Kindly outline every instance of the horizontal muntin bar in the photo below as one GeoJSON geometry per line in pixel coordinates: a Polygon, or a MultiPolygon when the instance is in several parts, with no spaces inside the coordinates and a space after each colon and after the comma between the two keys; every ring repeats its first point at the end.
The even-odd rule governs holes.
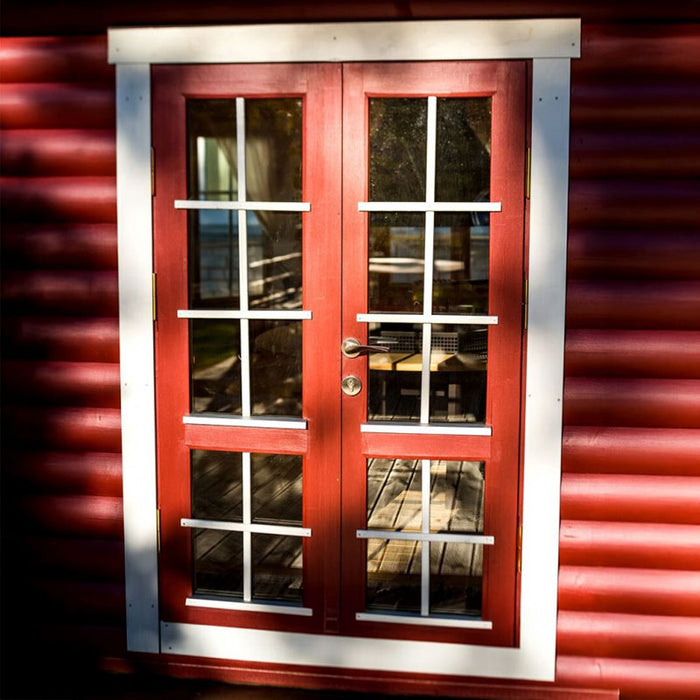
{"type": "Polygon", "coordinates": [[[224,319],[297,320],[308,320],[312,319],[312,312],[309,310],[197,310],[181,309],[177,311],[177,317],[187,319],[203,319],[205,320],[224,319]]]}
{"type": "Polygon", "coordinates": [[[492,621],[473,619],[462,619],[443,617],[438,617],[409,615],[369,613],[356,613],[356,621],[382,622],[430,626],[453,627],[461,628],[484,629],[492,629],[493,625],[492,621]]]}
{"type": "Polygon", "coordinates": [[[357,322],[398,323],[406,324],[404,323],[421,324],[425,323],[442,324],[481,325],[498,325],[498,316],[486,315],[425,314],[379,313],[359,313],[356,317],[357,322]]]}
{"type": "Polygon", "coordinates": [[[247,524],[241,522],[219,521],[215,520],[182,518],[180,521],[182,527],[218,530],[237,532],[249,532],[257,534],[264,534],[294,536],[299,537],[310,537],[312,533],[311,528],[289,526],[257,524],[253,523],[247,524]]]}
{"type": "Polygon", "coordinates": [[[216,609],[234,610],[292,615],[309,617],[313,615],[313,611],[311,608],[281,604],[267,604],[230,600],[226,598],[210,597],[188,597],[185,602],[186,606],[216,609]]]}
{"type": "Polygon", "coordinates": [[[378,421],[361,424],[360,429],[361,433],[384,433],[436,435],[492,436],[492,427],[484,425],[458,424],[427,424],[403,422],[378,421]]]}
{"type": "Polygon", "coordinates": [[[356,530],[356,537],[359,539],[376,539],[399,540],[444,543],[450,542],[455,543],[489,545],[493,545],[495,542],[494,536],[474,534],[444,533],[427,533],[416,531],[368,530],[356,530]]]}
{"type": "Polygon", "coordinates": [[[224,415],[213,413],[205,413],[196,415],[191,414],[183,416],[183,424],[231,427],[246,427],[270,429],[307,430],[307,422],[305,419],[289,418],[288,419],[267,417],[240,417],[224,415]]]}
{"type": "Polygon", "coordinates": [[[502,202],[406,202],[402,201],[386,202],[372,201],[370,202],[358,202],[358,211],[369,212],[426,212],[430,211],[437,212],[500,212],[502,209],[502,202]]]}
{"type": "Polygon", "coordinates": [[[311,210],[311,204],[307,202],[275,202],[253,201],[218,200],[174,200],[175,209],[200,210],[271,211],[294,212],[306,212],[311,210]]]}

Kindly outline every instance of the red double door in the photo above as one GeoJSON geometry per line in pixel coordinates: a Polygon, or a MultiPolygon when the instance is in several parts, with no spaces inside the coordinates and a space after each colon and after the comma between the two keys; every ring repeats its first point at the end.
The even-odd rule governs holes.
{"type": "Polygon", "coordinates": [[[156,340],[161,620],[324,633],[513,645],[516,633],[517,550],[523,339],[525,112],[525,65],[511,62],[188,66],[154,68],[154,265],[157,281],[156,340]]]}

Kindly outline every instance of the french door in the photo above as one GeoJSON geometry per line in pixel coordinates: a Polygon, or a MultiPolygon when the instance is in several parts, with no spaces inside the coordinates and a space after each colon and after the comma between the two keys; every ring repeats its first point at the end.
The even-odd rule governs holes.
{"type": "Polygon", "coordinates": [[[525,68],[521,62],[326,64],[155,67],[153,115],[158,475],[161,528],[161,619],[212,625],[508,645],[515,641],[523,319],[525,68]]]}

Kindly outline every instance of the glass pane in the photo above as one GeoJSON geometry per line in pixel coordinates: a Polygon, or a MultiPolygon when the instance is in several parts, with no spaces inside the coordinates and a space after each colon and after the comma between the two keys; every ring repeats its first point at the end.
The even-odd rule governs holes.
{"type": "Polygon", "coordinates": [[[189,257],[189,300],[190,308],[213,308],[222,307],[235,309],[240,308],[239,289],[239,256],[237,215],[234,211],[188,211],[189,257]]]}
{"type": "Polygon", "coordinates": [[[248,201],[302,201],[302,104],[300,98],[276,98],[274,99],[245,99],[246,111],[246,177],[247,197],[248,201]]]}
{"type": "Polygon", "coordinates": [[[251,371],[251,402],[253,415],[281,415],[293,417],[302,417],[302,321],[282,321],[250,320],[251,371]]]}
{"type": "Polygon", "coordinates": [[[296,455],[251,454],[252,485],[252,521],[258,523],[298,526],[302,525],[302,456],[296,455]]]}
{"type": "Polygon", "coordinates": [[[418,324],[382,324],[374,323],[370,325],[369,343],[389,347],[389,352],[370,354],[369,361],[368,415],[370,420],[381,421],[420,421],[421,361],[422,326],[418,324]]]}
{"type": "Polygon", "coordinates": [[[262,212],[248,212],[247,224],[248,252],[249,304],[251,309],[292,309],[301,308],[302,302],[302,226],[301,213],[262,212]]]}
{"type": "Polygon", "coordinates": [[[483,533],[483,519],[485,466],[485,462],[437,460],[431,462],[431,489],[430,532],[483,533]]]}
{"type": "Polygon", "coordinates": [[[408,541],[369,539],[367,543],[367,580],[365,602],[367,610],[377,612],[403,612],[420,613],[421,605],[421,543],[408,541]]]}
{"type": "Polygon", "coordinates": [[[216,530],[193,528],[192,533],[192,538],[194,569],[193,589],[195,594],[205,594],[242,596],[243,561],[242,550],[242,534],[235,532],[227,532],[216,530]]]}
{"type": "Polygon", "coordinates": [[[406,459],[388,459],[372,458],[367,462],[367,520],[369,529],[420,531],[422,526],[421,489],[421,461],[406,459]]]}
{"type": "Polygon", "coordinates": [[[424,264],[425,228],[425,218],[424,214],[406,213],[371,213],[369,217],[368,306],[370,312],[385,312],[422,313],[424,264]]]}
{"type": "Polygon", "coordinates": [[[253,566],[252,573],[253,595],[254,599],[274,600],[284,602],[302,604],[302,539],[298,537],[252,534],[252,552],[253,566]]]}
{"type": "Polygon", "coordinates": [[[370,201],[425,201],[426,193],[427,98],[370,98],[369,103],[369,180],[370,201]]]}
{"type": "Polygon", "coordinates": [[[433,312],[441,313],[488,314],[489,240],[488,213],[473,213],[469,214],[436,214],[435,227],[435,250],[433,304],[433,312]]]}
{"type": "Polygon", "coordinates": [[[456,543],[430,543],[430,612],[436,614],[454,614],[481,617],[482,603],[482,571],[483,545],[456,543]]]}
{"type": "Polygon", "coordinates": [[[191,320],[190,325],[191,363],[191,409],[192,413],[215,412],[241,413],[240,329],[238,321],[222,320],[191,320]]]}
{"type": "Polygon", "coordinates": [[[487,97],[477,98],[441,98],[437,100],[436,186],[436,201],[488,201],[490,178],[491,129],[491,98],[487,97]]]}
{"type": "Polygon", "coordinates": [[[242,521],[241,460],[241,453],[204,450],[191,450],[191,483],[192,517],[198,519],[242,521]]]}
{"type": "Polygon", "coordinates": [[[188,161],[188,198],[200,200],[234,200],[238,198],[236,135],[236,100],[187,100],[188,161]]]}
{"type": "Polygon", "coordinates": [[[431,342],[430,389],[430,420],[438,422],[452,422],[485,423],[487,363],[487,348],[488,326],[436,325],[432,327],[431,342]]]}

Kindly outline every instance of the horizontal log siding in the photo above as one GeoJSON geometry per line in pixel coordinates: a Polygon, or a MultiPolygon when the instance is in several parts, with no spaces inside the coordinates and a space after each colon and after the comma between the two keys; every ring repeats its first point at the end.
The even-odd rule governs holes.
{"type": "MultiPolygon", "coordinates": [[[[622,697],[696,697],[700,681],[700,526],[696,505],[700,486],[700,240],[698,222],[700,33],[695,25],[612,23],[583,26],[583,59],[573,62],[568,310],[559,595],[557,688],[618,690],[622,697]]],[[[0,114],[7,136],[2,143],[4,204],[3,261],[6,435],[11,435],[3,468],[13,496],[5,510],[10,560],[17,568],[23,627],[54,643],[124,654],[119,437],[113,73],[105,64],[105,41],[101,38],[6,39],[1,47],[3,86],[0,114]]],[[[599,20],[625,21],[607,2],[565,10],[599,20]]],[[[414,16],[456,16],[453,5],[411,3],[414,16]]],[[[358,5],[350,14],[366,18],[407,14],[373,3],[374,11],[358,5]]],[[[532,14],[532,4],[513,2],[500,16],[532,14]]],[[[464,697],[480,694],[450,682],[449,692],[464,697]]],[[[527,695],[505,684],[503,693],[527,695]]],[[[650,18],[650,2],[639,15],[650,18]]],[[[548,686],[536,685],[532,698],[548,686]]]]}
{"type": "MultiPolygon", "coordinates": [[[[25,668],[31,658],[48,678],[71,658],[73,677],[92,672],[98,656],[125,653],[124,583],[119,400],[114,103],[114,69],[106,64],[106,43],[103,37],[84,39],[73,38],[3,39],[0,55],[0,101],[2,178],[3,410],[2,508],[4,613],[5,641],[2,650],[9,667],[25,668]]],[[[14,697],[12,685],[4,691],[14,697]]]]}
{"type": "Polygon", "coordinates": [[[697,26],[616,26],[583,27],[583,58],[572,65],[571,181],[560,566],[557,680],[592,687],[621,689],[621,697],[696,697],[700,686],[700,304],[700,266],[698,125],[700,118],[700,33],[697,26]]]}

